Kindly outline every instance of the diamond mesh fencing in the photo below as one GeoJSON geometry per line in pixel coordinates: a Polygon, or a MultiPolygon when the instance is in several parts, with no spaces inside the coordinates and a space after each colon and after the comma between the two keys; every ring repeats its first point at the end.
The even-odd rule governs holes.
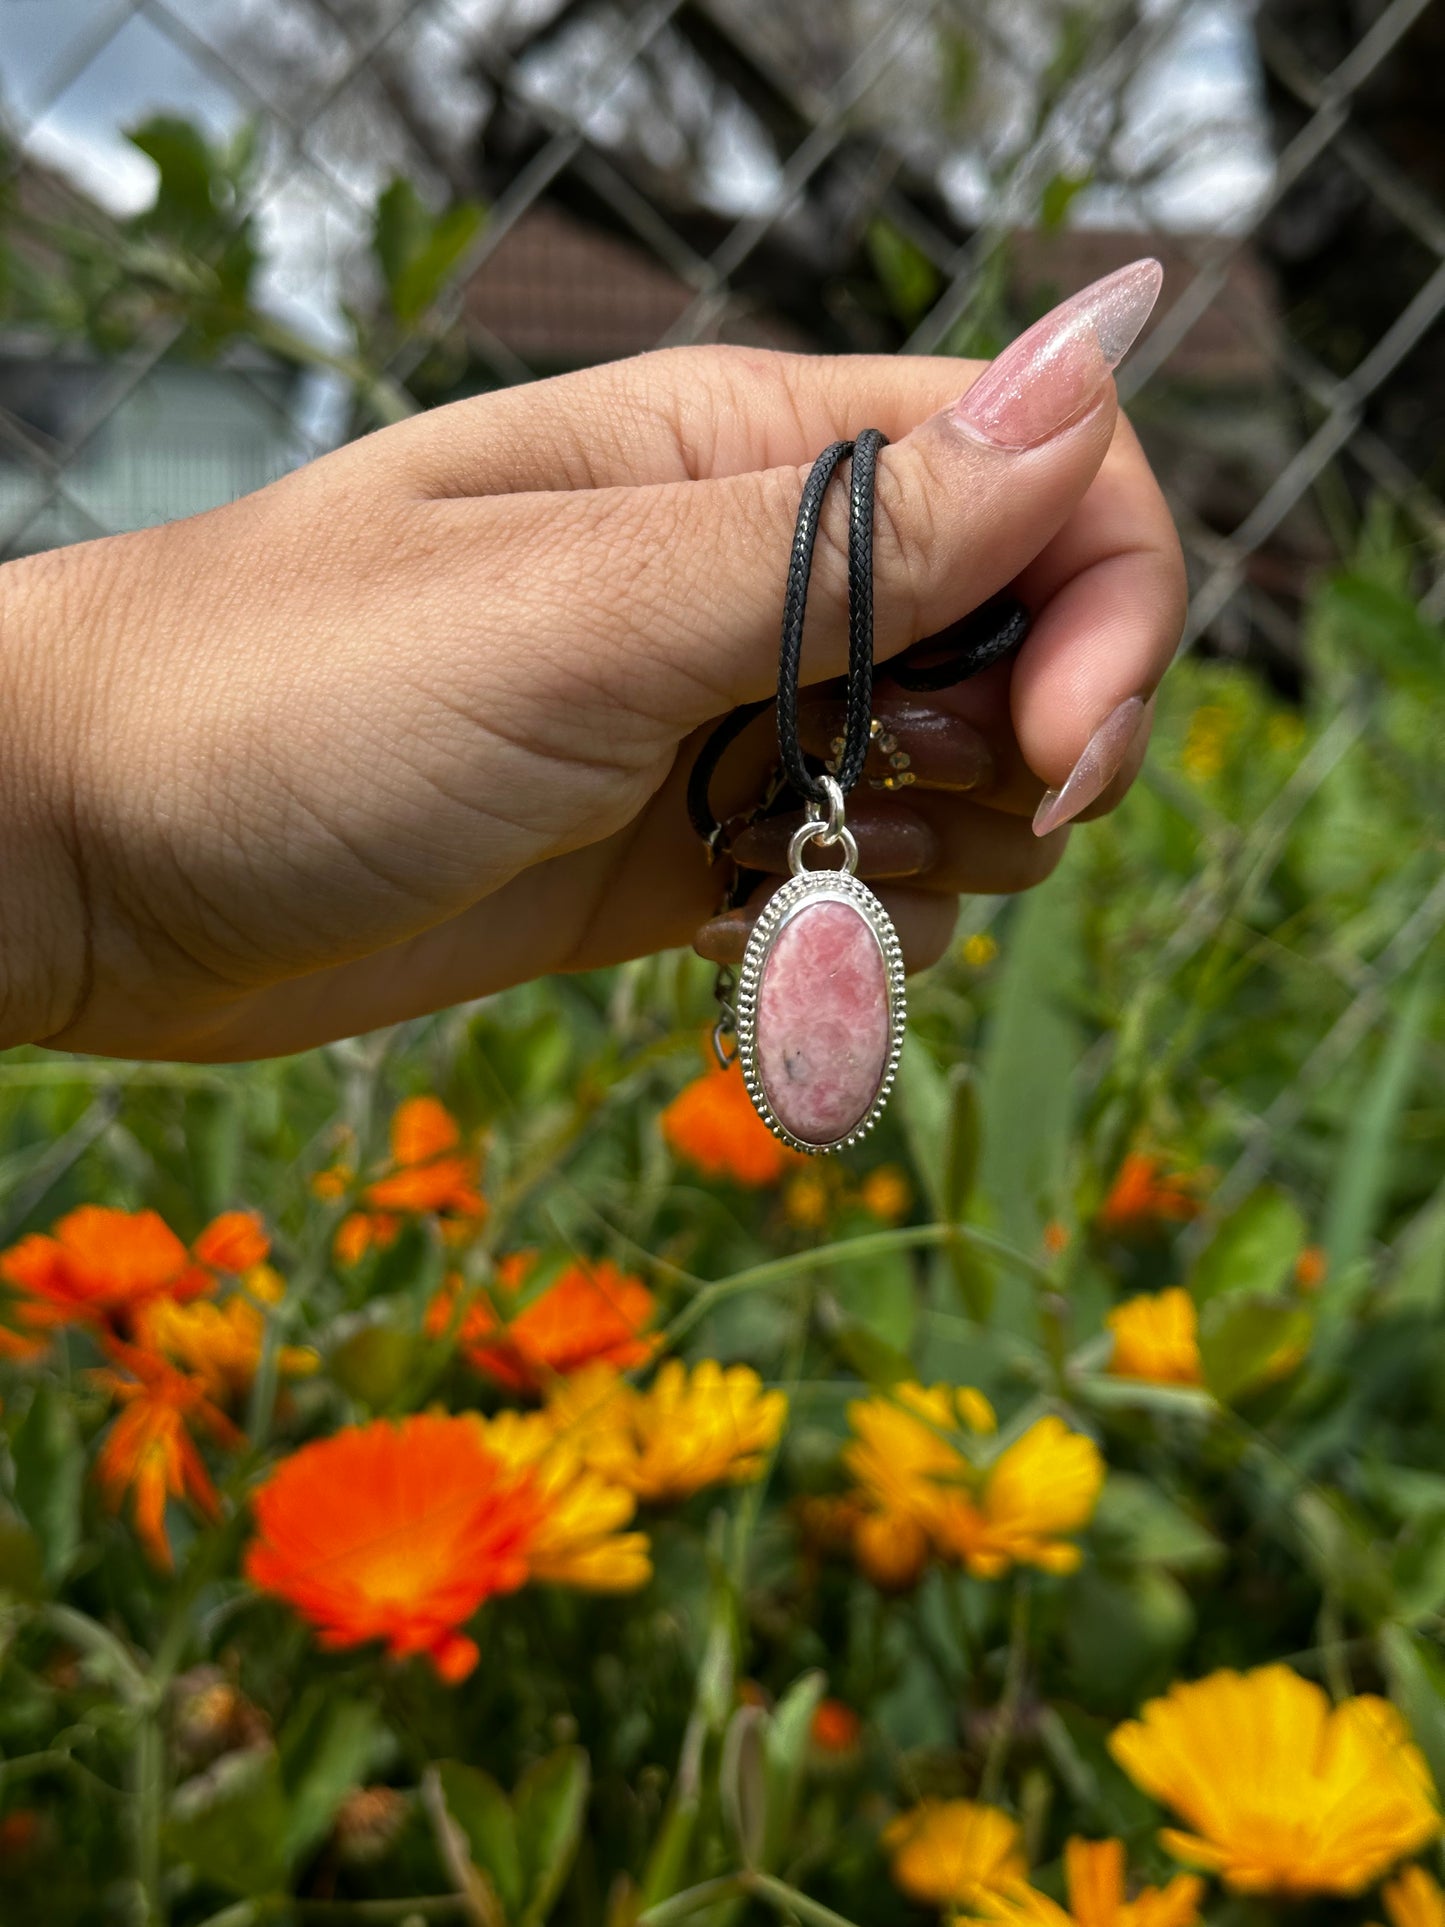
{"type": "MultiPolygon", "coordinates": [[[[0,559],[168,518],[229,499],[353,434],[443,400],[666,344],[725,340],[807,350],[988,355],[1062,293],[1146,251],[1165,263],[1165,296],[1121,383],[1182,530],[1192,583],[1186,647],[1250,663],[1288,695],[1310,675],[1301,617],[1311,585],[1385,517],[1426,618],[1445,615],[1445,361],[1445,155],[1429,90],[1445,50],[1445,10],[1424,0],[1264,0],[1256,11],[1231,0],[862,0],[816,9],[730,0],[0,0],[0,559]]],[[[1243,1195],[1320,1089],[1371,1035],[1445,922],[1444,880],[1379,945],[1330,948],[1337,1012],[1287,1089],[1242,1128],[1223,1196],[1243,1195]]],[[[1371,721],[1367,693],[1311,749],[1252,834],[1247,859],[1209,872],[1169,938],[1175,962],[1207,942],[1267,880],[1292,822],[1371,721]]],[[[17,1223],[110,1120],[108,1096],[13,1189],[5,1215],[17,1223]]],[[[1203,847],[1228,848],[1231,831],[1192,798],[1203,847]]]]}

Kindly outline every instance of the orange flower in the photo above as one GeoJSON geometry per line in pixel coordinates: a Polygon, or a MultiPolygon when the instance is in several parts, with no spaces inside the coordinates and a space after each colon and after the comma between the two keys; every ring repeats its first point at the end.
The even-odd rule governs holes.
{"type": "Polygon", "coordinates": [[[1165,1222],[1185,1222],[1197,1216],[1201,1208],[1198,1192],[1201,1174],[1184,1172],[1165,1174],[1163,1159],[1156,1155],[1134,1152],[1125,1157],[1109,1193],[1099,1210],[1097,1222],[1101,1229],[1126,1235],[1165,1222]]]}
{"type": "Polygon", "coordinates": [[[448,1682],[463,1679],[478,1662],[478,1647],[458,1630],[489,1596],[516,1590],[528,1579],[528,1549],[546,1514],[530,1472],[508,1470],[486,1444],[483,1428],[466,1418],[421,1413],[396,1424],[384,1420],[348,1429],[304,1447],[283,1461],[253,1497],[257,1533],[247,1550],[243,1570],[254,1585],[285,1600],[318,1630],[322,1644],[335,1649],[379,1638],[396,1658],[422,1653],[448,1682]]]}
{"type": "Polygon", "coordinates": [[[237,1275],[251,1270],[265,1261],[270,1249],[270,1242],[257,1214],[238,1210],[221,1214],[205,1228],[193,1245],[194,1255],[201,1263],[216,1271],[237,1275]]]}
{"type": "Polygon", "coordinates": [[[50,1235],[31,1234],[0,1256],[0,1277],[20,1295],[19,1320],[35,1330],[75,1323],[90,1323],[125,1335],[140,1307],[156,1297],[184,1301],[214,1288],[214,1269],[235,1269],[235,1259],[257,1249],[264,1256],[267,1244],[258,1222],[245,1213],[226,1213],[201,1233],[192,1254],[154,1211],[129,1212],[86,1204],[59,1220],[50,1235]]]}
{"type": "MultiPolygon", "coordinates": [[[[469,1235],[484,1220],[488,1207],[479,1190],[480,1153],[462,1151],[460,1127],[444,1106],[433,1096],[407,1099],[394,1112],[390,1130],[391,1166],[362,1189],[363,1209],[348,1215],[337,1229],[334,1249],[342,1263],[356,1263],[370,1248],[384,1249],[396,1240],[406,1216],[437,1215],[444,1236],[453,1243],[469,1235]]],[[[349,1169],[338,1167],[313,1178],[313,1189],[324,1198],[342,1195],[352,1179],[349,1169]]]]}
{"type": "Polygon", "coordinates": [[[912,1192],[906,1174],[897,1166],[885,1165],[874,1169],[864,1179],[859,1188],[859,1201],[871,1215],[886,1224],[897,1224],[907,1216],[912,1204],[912,1192]]]}
{"type": "Polygon", "coordinates": [[[22,1334],[0,1325],[0,1360],[20,1364],[34,1363],[48,1351],[48,1340],[44,1337],[22,1334]]]}
{"type": "Polygon", "coordinates": [[[1328,1255],[1321,1246],[1311,1245],[1301,1250],[1294,1266],[1294,1279],[1298,1290],[1308,1293],[1317,1291],[1324,1282],[1328,1274],[1328,1255]]]}
{"type": "Polygon", "coordinates": [[[1045,1254],[1049,1257],[1060,1257],[1070,1244],[1072,1235],[1068,1226],[1058,1219],[1051,1219],[1043,1226],[1042,1243],[1045,1254]]]}
{"type": "MultiPolygon", "coordinates": [[[[515,1391],[542,1392],[549,1381],[601,1362],[623,1371],[650,1358],[655,1341],[646,1331],[656,1309],[655,1297],[641,1281],[606,1260],[568,1265],[536,1296],[513,1312],[511,1307],[538,1263],[538,1253],[520,1252],[500,1260],[491,1302],[481,1297],[467,1307],[456,1336],[470,1365],[515,1391]]],[[[460,1281],[449,1281],[430,1307],[427,1324],[433,1336],[447,1331],[460,1281]]]]}
{"type": "Polygon", "coordinates": [[[103,1369],[92,1375],[123,1406],[97,1455],[95,1470],[106,1503],[118,1513],[128,1492],[133,1495],[134,1530],[155,1565],[171,1571],[173,1560],[165,1526],[165,1510],[168,1498],[186,1499],[206,1521],[219,1516],[219,1499],[187,1423],[206,1431],[221,1446],[233,1450],[244,1442],[241,1434],[207,1396],[204,1384],[149,1353],[113,1340],[109,1349],[131,1376],[103,1369]]]}
{"type": "Polygon", "coordinates": [[[738,1064],[725,1069],[713,1068],[685,1087],[663,1112],[661,1122],[664,1138],[675,1155],[690,1163],[707,1178],[727,1178],[748,1187],[769,1187],[801,1162],[803,1154],[791,1151],[763,1124],[748,1095],[738,1064]]]}
{"type": "Polygon", "coordinates": [[[857,1749],[862,1729],[862,1722],[858,1713],[844,1702],[835,1698],[825,1698],[817,1705],[812,1718],[810,1734],[813,1745],[821,1752],[829,1756],[850,1755],[857,1749]]]}

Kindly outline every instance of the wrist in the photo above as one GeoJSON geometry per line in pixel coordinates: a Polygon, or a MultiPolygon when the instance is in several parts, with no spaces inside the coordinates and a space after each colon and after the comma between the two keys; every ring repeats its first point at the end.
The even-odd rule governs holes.
{"type": "Polygon", "coordinates": [[[89,971],[86,903],[82,857],[73,828],[75,732],[67,729],[58,670],[68,629],[80,554],[54,552],[0,566],[0,889],[0,1048],[44,1041],[66,1031],[85,1001],[89,971]]]}

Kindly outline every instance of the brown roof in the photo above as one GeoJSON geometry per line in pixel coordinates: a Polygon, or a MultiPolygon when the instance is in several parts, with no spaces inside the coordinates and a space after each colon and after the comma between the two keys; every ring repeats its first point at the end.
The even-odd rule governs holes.
{"type": "MultiPolygon", "coordinates": [[[[638,353],[654,348],[694,301],[694,289],[637,245],[583,223],[557,207],[540,203],[521,217],[474,276],[465,293],[463,314],[534,369],[579,366],[638,353]]],[[[1047,233],[1020,230],[1009,241],[1014,293],[1026,307],[1037,307],[1147,252],[1159,256],[1166,270],[1166,303],[1178,297],[1220,242],[1216,236],[1166,236],[1127,231],[1078,229],[1047,233]]],[[[1248,250],[1232,255],[1223,288],[1169,359],[1173,375],[1212,384],[1259,382],[1270,368],[1267,345],[1278,326],[1267,275],[1248,250]]],[[[733,303],[712,321],[708,338],[796,348],[809,347],[788,324],[733,303]]]]}

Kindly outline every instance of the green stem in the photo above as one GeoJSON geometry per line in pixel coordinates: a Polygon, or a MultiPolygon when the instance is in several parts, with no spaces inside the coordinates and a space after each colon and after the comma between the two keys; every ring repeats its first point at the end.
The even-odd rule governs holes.
{"type": "Polygon", "coordinates": [[[746,1873],[739,1878],[742,1890],[766,1901],[780,1913],[795,1917],[815,1927],[855,1927],[855,1923],[810,1898],[776,1877],[759,1871],[746,1873]]]}
{"type": "Polygon", "coordinates": [[[667,1927],[716,1902],[738,1897],[745,1892],[744,1878],[737,1873],[706,1881],[659,1901],[638,1917],[636,1927],[667,1927]]]}
{"type": "Polygon", "coordinates": [[[1008,1243],[974,1228],[947,1223],[901,1227],[826,1245],[760,1264],[705,1286],[680,1312],[663,1333],[665,1347],[671,1347],[718,1304],[733,1296],[785,1282],[799,1274],[839,1264],[855,1263],[902,1250],[947,1247],[963,1243],[1015,1267],[1036,1282],[1051,1283],[1050,1271],[1008,1243]]]}
{"type": "Polygon", "coordinates": [[[161,1738],[153,1706],[138,1710],[136,1735],[132,1754],[134,1847],[136,1880],[142,1902],[144,1927],[164,1927],[166,1911],[161,1882],[160,1843],[163,1798],[161,1738]]]}
{"type": "Polygon", "coordinates": [[[154,1697],[150,1683],[120,1640],[100,1623],[74,1608],[58,1603],[51,1603],[44,1608],[43,1617],[61,1637],[105,1662],[117,1676],[123,1696],[133,1706],[144,1706],[154,1697]]]}
{"type": "Polygon", "coordinates": [[[436,1895],[400,1899],[318,1900],[297,1900],[289,1902],[290,1909],[300,1922],[335,1923],[337,1927],[345,1927],[345,1923],[386,1923],[418,1918],[429,1921],[465,1918],[469,1911],[469,1903],[462,1895],[436,1895]]]}
{"type": "Polygon", "coordinates": [[[1030,1597],[1028,1582],[1021,1573],[1015,1576],[1011,1608],[1010,1640],[1004,1684],[997,1710],[997,1722],[991,1738],[980,1787],[980,1801],[985,1804],[995,1804],[1000,1794],[1026,1677],[1030,1597]]]}

